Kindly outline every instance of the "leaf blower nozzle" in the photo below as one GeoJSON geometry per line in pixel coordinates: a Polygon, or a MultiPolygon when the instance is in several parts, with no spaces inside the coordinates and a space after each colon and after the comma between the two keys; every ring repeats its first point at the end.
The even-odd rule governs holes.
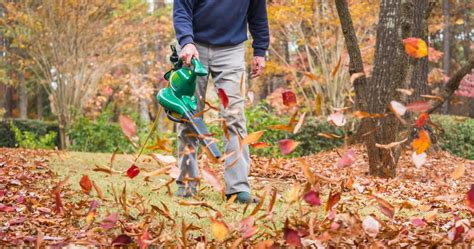
{"type": "Polygon", "coordinates": [[[169,86],[161,89],[158,93],[157,96],[158,101],[165,111],[169,120],[174,121],[174,122],[185,123],[198,138],[201,144],[205,146],[209,153],[215,158],[220,158],[221,154],[215,142],[209,138],[210,133],[203,121],[201,117],[196,116],[197,112],[197,98],[194,96],[196,87],[196,80],[198,76],[206,76],[208,73],[205,67],[200,63],[198,59],[193,58],[190,66],[184,65],[183,61],[179,58],[175,47],[171,45],[172,54],[169,59],[173,64],[173,68],[164,75],[165,80],[169,81],[169,86]]]}

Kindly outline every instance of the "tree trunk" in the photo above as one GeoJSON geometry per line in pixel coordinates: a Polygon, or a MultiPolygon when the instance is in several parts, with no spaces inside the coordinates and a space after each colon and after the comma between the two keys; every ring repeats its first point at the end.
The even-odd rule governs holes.
{"type": "Polygon", "coordinates": [[[36,89],[36,105],[37,117],[38,119],[42,119],[43,117],[43,98],[44,96],[43,91],[43,87],[39,84],[37,84],[36,89]]]}
{"type": "Polygon", "coordinates": [[[463,52],[465,59],[465,60],[469,60],[470,56],[470,49],[471,43],[469,25],[469,12],[467,6],[469,5],[469,1],[467,0],[464,1],[465,8],[463,8],[463,15],[464,19],[463,28],[463,52]]]}
{"type": "Polygon", "coordinates": [[[12,118],[13,114],[13,99],[12,101],[13,93],[13,87],[9,85],[6,85],[5,94],[4,100],[5,118],[12,118]]]}
{"type": "Polygon", "coordinates": [[[20,119],[27,119],[28,109],[27,88],[25,80],[23,74],[20,72],[18,72],[18,99],[18,107],[20,115],[20,119]]]}
{"type": "MultiPolygon", "coordinates": [[[[450,25],[450,15],[449,11],[450,9],[449,0],[443,0],[443,13],[444,19],[443,40],[443,70],[445,74],[449,77],[450,75],[450,48],[451,44],[450,25]]],[[[447,114],[449,110],[449,102],[445,102],[442,111],[445,114],[447,114]]]]}
{"type": "MultiPolygon", "coordinates": [[[[381,0],[379,22],[377,30],[377,37],[374,68],[368,95],[367,94],[369,113],[385,113],[388,105],[391,100],[397,99],[396,87],[397,88],[404,83],[406,73],[407,57],[404,50],[402,42],[402,3],[398,0],[381,0]]],[[[388,144],[392,142],[398,141],[399,121],[392,115],[388,115],[387,117],[379,119],[372,119],[369,126],[372,130],[365,140],[368,152],[369,162],[369,171],[371,175],[382,177],[394,177],[396,173],[396,167],[400,152],[398,148],[389,150],[376,147],[376,144],[388,144]]]]}

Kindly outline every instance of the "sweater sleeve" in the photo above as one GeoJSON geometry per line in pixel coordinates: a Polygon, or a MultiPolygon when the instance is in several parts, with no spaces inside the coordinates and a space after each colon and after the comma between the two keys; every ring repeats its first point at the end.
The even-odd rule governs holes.
{"type": "Polygon", "coordinates": [[[266,5],[266,0],[250,0],[248,15],[249,30],[253,38],[253,42],[252,46],[254,50],[254,56],[264,56],[266,51],[269,46],[269,31],[267,14],[266,5]]]}
{"type": "Polygon", "coordinates": [[[174,0],[173,11],[173,22],[177,40],[180,46],[183,47],[189,43],[193,43],[194,36],[193,31],[193,8],[195,0],[174,0]]]}

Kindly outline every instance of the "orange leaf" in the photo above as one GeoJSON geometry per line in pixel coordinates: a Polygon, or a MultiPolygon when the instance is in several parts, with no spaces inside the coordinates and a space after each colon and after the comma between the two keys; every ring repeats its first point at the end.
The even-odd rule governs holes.
{"type": "Polygon", "coordinates": [[[299,144],[300,143],[290,139],[279,140],[280,150],[282,155],[286,155],[292,153],[296,148],[299,144]]]}
{"type": "Polygon", "coordinates": [[[257,142],[255,143],[250,144],[251,147],[255,149],[260,149],[265,148],[270,146],[271,145],[265,142],[257,142]]]}
{"type": "Polygon", "coordinates": [[[429,147],[431,143],[429,135],[425,130],[420,130],[418,134],[418,138],[413,140],[412,145],[413,149],[416,150],[416,154],[418,155],[426,151],[429,147]]]}
{"type": "Polygon", "coordinates": [[[330,193],[326,204],[326,212],[332,209],[332,208],[341,198],[341,193],[330,193]]]}
{"type": "Polygon", "coordinates": [[[403,40],[403,41],[405,48],[406,53],[410,56],[414,58],[420,58],[424,57],[428,55],[428,48],[426,43],[424,40],[417,38],[411,37],[403,40]]]}
{"type": "Polygon", "coordinates": [[[340,56],[338,61],[331,74],[332,77],[334,78],[340,67],[342,59],[342,57],[340,56]]]}
{"type": "Polygon", "coordinates": [[[83,175],[79,183],[82,189],[82,190],[85,194],[89,194],[93,186],[91,181],[87,175],[83,175]]]}
{"type": "Polygon", "coordinates": [[[451,177],[455,180],[459,179],[463,176],[465,172],[465,168],[464,164],[460,164],[460,166],[459,164],[451,174],[451,177]]]}
{"type": "Polygon", "coordinates": [[[258,142],[258,141],[264,133],[263,129],[262,131],[252,132],[254,133],[249,134],[242,140],[242,144],[252,144],[258,142]]]}

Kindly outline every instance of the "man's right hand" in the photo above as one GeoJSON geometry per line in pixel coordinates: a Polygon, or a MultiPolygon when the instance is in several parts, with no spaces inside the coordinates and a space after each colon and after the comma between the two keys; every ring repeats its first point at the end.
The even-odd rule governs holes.
{"type": "Polygon", "coordinates": [[[198,59],[199,59],[199,54],[194,44],[190,43],[187,43],[182,49],[180,54],[180,58],[184,61],[185,64],[189,66],[191,63],[192,58],[194,57],[198,59]]]}

